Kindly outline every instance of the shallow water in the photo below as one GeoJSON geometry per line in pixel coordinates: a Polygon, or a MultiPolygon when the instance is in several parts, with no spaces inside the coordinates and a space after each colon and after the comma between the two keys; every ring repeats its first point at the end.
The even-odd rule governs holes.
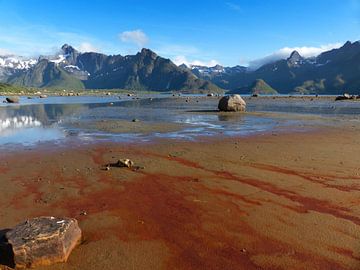
{"type": "Polygon", "coordinates": [[[335,102],[332,98],[311,100],[276,98],[255,99],[247,97],[247,114],[229,113],[220,113],[216,111],[218,99],[195,96],[192,96],[188,102],[183,98],[175,98],[164,95],[153,95],[135,99],[124,96],[120,98],[116,96],[96,97],[51,97],[43,99],[36,98],[32,99],[22,98],[20,104],[0,104],[0,146],[4,147],[15,144],[22,145],[32,145],[47,142],[65,143],[71,140],[76,140],[80,143],[103,140],[120,141],[147,141],[157,138],[170,138],[193,140],[200,136],[212,136],[220,134],[228,136],[253,134],[279,130],[306,130],[306,126],[328,124],[327,119],[339,119],[359,122],[360,102],[335,102]],[[157,130],[151,127],[160,123],[164,125],[172,124],[171,129],[161,129],[157,130]],[[140,119],[139,123],[132,125],[132,119],[140,119]],[[312,115],[312,117],[302,117],[298,114],[312,115]],[[267,112],[262,114],[257,112],[267,112]]]}

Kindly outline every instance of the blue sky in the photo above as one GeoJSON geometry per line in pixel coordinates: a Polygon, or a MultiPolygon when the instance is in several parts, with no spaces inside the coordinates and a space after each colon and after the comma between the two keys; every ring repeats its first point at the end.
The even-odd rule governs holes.
{"type": "Polygon", "coordinates": [[[63,43],[68,43],[83,51],[97,51],[109,54],[133,54],[143,47],[150,48],[162,56],[169,58],[178,63],[182,62],[212,64],[219,63],[224,65],[251,64],[255,65],[261,62],[266,55],[267,59],[282,57],[295,48],[307,56],[313,55],[330,48],[336,47],[348,40],[354,41],[360,39],[360,0],[223,0],[142,1],[138,0],[94,0],[90,1],[80,0],[50,0],[0,0],[0,53],[14,53],[24,55],[50,54],[56,51],[63,43]]]}

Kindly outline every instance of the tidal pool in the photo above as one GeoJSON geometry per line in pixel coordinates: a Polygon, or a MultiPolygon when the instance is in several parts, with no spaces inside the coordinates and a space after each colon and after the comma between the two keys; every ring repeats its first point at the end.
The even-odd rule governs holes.
{"type": "Polygon", "coordinates": [[[315,99],[289,98],[255,98],[246,97],[248,113],[220,113],[216,111],[218,99],[201,96],[193,96],[186,102],[186,98],[172,97],[168,95],[150,95],[135,99],[124,96],[88,97],[51,97],[43,99],[36,98],[32,99],[22,98],[19,104],[0,104],[0,146],[4,147],[15,144],[20,145],[35,145],[39,143],[48,142],[66,143],[72,140],[79,142],[114,141],[147,141],[157,138],[161,138],[194,140],[200,136],[243,136],[280,130],[292,130],[303,131],[307,128],[327,124],[334,124],[337,120],[359,122],[360,103],[354,102],[335,102],[331,97],[315,99]]]}

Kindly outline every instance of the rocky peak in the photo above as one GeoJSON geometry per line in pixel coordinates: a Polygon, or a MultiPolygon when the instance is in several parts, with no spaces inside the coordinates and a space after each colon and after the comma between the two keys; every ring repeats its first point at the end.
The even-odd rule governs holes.
{"type": "Polygon", "coordinates": [[[213,68],[217,70],[221,70],[225,68],[224,67],[218,64],[213,67],[213,68]]]}
{"type": "Polygon", "coordinates": [[[343,46],[343,48],[347,48],[351,47],[352,44],[351,41],[347,41],[343,46]]]}
{"type": "Polygon", "coordinates": [[[353,42],[348,41],[339,49],[356,49],[360,48],[360,42],[358,41],[351,43],[353,42]]]}
{"type": "Polygon", "coordinates": [[[153,59],[156,59],[157,58],[157,54],[151,50],[146,48],[143,48],[140,53],[141,56],[145,57],[149,57],[153,59]]]}
{"type": "Polygon", "coordinates": [[[66,55],[70,55],[78,52],[77,51],[76,49],[75,49],[71,46],[67,44],[64,44],[61,48],[61,49],[64,53],[66,55]]]}
{"type": "MultiPolygon", "coordinates": [[[[77,58],[80,54],[76,49],[71,46],[67,44],[64,44],[61,48],[62,51],[66,60],[66,64],[72,65],[76,65],[77,61],[77,58]]],[[[61,55],[60,58],[58,61],[62,62],[61,55]]]]}
{"type": "Polygon", "coordinates": [[[183,63],[184,64],[179,65],[179,68],[186,69],[188,69],[188,66],[187,65],[183,63]]]}
{"type": "Polygon", "coordinates": [[[300,64],[300,63],[304,58],[300,55],[298,51],[294,50],[290,55],[290,56],[287,60],[288,64],[291,66],[297,65],[300,64]]]}

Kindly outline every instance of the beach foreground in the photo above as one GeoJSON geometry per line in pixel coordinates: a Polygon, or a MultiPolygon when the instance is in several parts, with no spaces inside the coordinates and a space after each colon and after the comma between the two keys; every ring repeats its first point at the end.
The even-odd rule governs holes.
{"type": "Polygon", "coordinates": [[[76,218],[83,232],[83,243],[74,250],[66,264],[59,264],[38,269],[248,269],[360,269],[360,169],[357,156],[360,151],[357,130],[349,126],[338,128],[333,127],[305,133],[269,134],[246,137],[214,137],[195,142],[164,140],[143,144],[115,143],[92,144],[75,147],[59,147],[43,146],[29,151],[1,153],[0,168],[1,189],[0,228],[7,229],[28,218],[38,216],[64,216],[76,218]],[[104,165],[127,157],[136,163],[134,169],[112,168],[107,171],[104,165]]]}

